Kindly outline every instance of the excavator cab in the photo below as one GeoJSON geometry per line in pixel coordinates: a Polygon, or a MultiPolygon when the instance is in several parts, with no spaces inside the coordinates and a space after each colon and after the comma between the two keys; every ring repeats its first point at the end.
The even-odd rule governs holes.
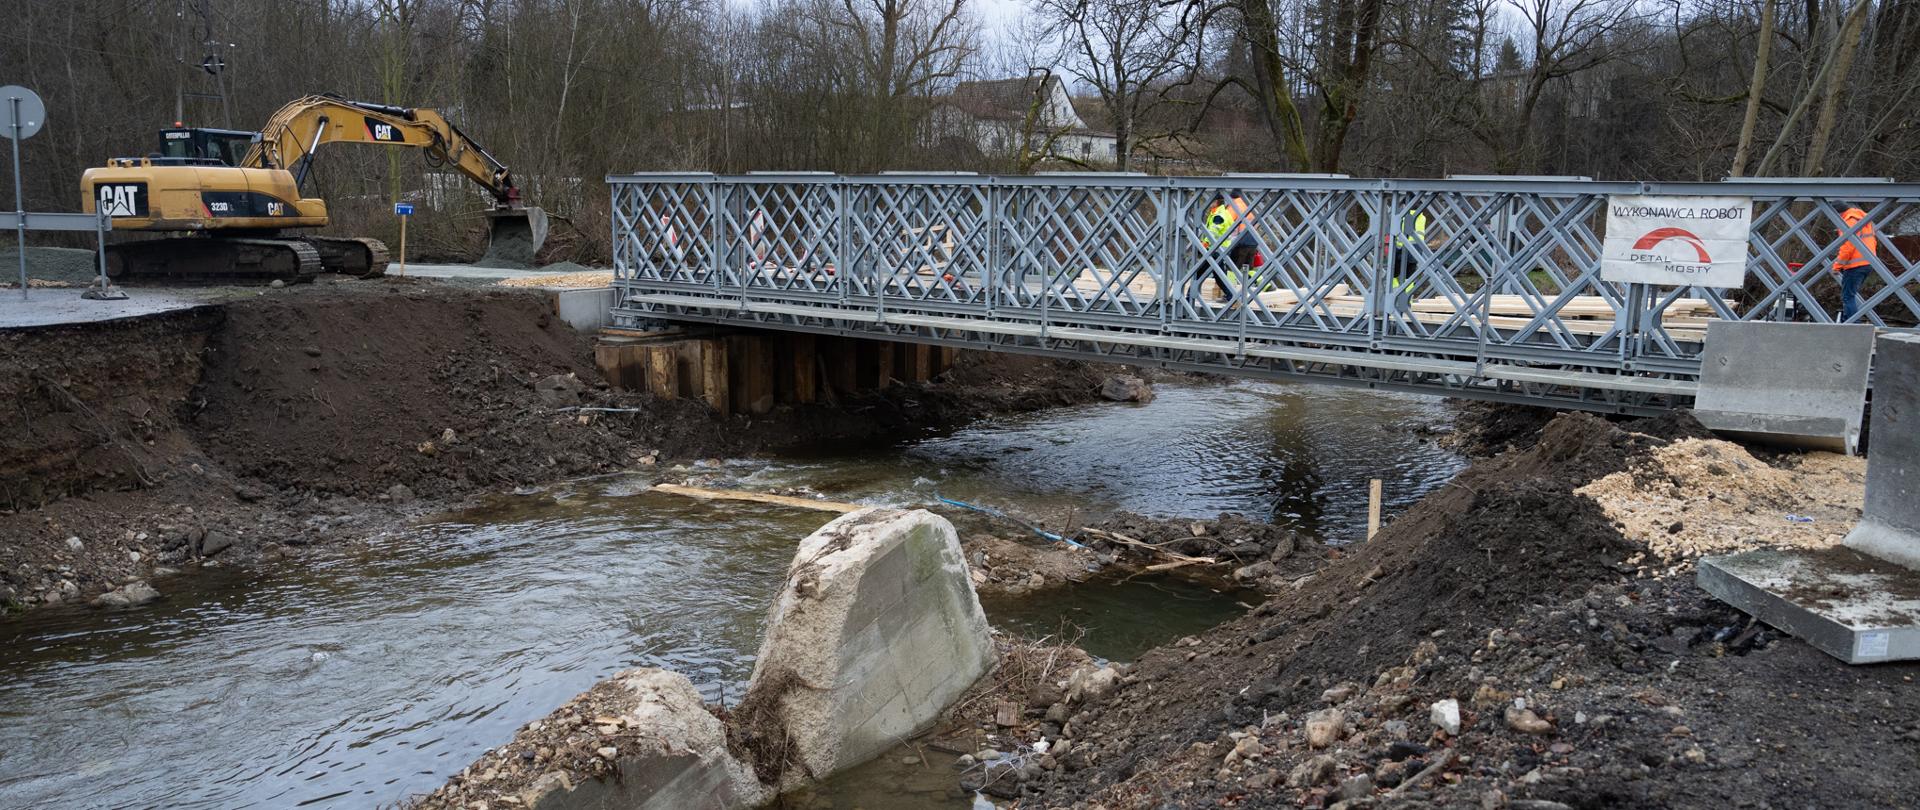
{"type": "Polygon", "coordinates": [[[240,166],[248,151],[261,137],[258,132],[197,128],[171,128],[160,131],[160,148],[156,162],[177,165],[211,165],[240,166]]]}

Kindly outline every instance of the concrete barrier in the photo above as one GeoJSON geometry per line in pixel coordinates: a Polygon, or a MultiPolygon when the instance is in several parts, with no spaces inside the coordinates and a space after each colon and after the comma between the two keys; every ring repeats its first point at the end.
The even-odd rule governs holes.
{"type": "Polygon", "coordinates": [[[746,697],[734,713],[734,724],[775,745],[759,747],[761,777],[785,790],[864,762],[927,727],[993,663],[993,650],[986,620],[966,570],[956,532],[946,520],[928,512],[867,509],[835,519],[802,542],[783,589],[770,613],[769,626],[746,697]]]}
{"type": "Polygon", "coordinates": [[[1888,334],[1877,340],[1871,455],[1868,468],[1863,518],[1843,542],[1858,551],[1920,571],[1920,334],[1888,334]]]}
{"type": "Polygon", "coordinates": [[[1751,439],[1851,454],[1857,450],[1874,341],[1873,326],[1790,323],[1715,321],[1708,323],[1695,415],[1703,425],[1715,431],[1751,439]]]}
{"type": "Polygon", "coordinates": [[[1920,659],[1920,501],[1920,369],[1920,335],[1886,335],[1877,340],[1872,433],[1863,517],[1838,548],[1818,550],[1762,549],[1700,560],[1696,580],[1706,592],[1851,664],[1920,659]]]}
{"type": "Polygon", "coordinates": [[[554,314],[578,331],[595,332],[612,324],[611,311],[616,296],[612,287],[550,290],[554,314]]]}

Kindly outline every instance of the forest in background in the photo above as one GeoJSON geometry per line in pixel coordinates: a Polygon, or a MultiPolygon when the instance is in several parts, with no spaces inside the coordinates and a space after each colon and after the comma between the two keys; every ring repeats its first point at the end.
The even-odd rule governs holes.
{"type": "MultiPolygon", "coordinates": [[[[76,210],[80,172],[111,157],[149,154],[168,124],[255,129],[282,103],[312,92],[442,110],[513,168],[535,201],[581,227],[556,229],[559,249],[584,258],[604,251],[605,174],[650,170],[961,170],[1015,172],[1061,167],[1023,145],[1010,156],[929,129],[929,109],[963,82],[1053,73],[1065,79],[1089,127],[1117,137],[1121,168],[1164,172],[1335,171],[1361,176],[1536,174],[1643,180],[1716,180],[1726,176],[1920,176],[1920,0],[1029,0],[977,9],[967,0],[43,0],[0,0],[0,81],[35,88],[51,110],[45,131],[25,144],[28,209],[76,210]]],[[[413,151],[338,147],[318,159],[308,192],[328,199],[340,230],[391,237],[390,203],[428,188],[427,167],[413,151]]],[[[412,235],[420,255],[464,253],[482,229],[480,195],[427,198],[438,214],[412,235]]]]}

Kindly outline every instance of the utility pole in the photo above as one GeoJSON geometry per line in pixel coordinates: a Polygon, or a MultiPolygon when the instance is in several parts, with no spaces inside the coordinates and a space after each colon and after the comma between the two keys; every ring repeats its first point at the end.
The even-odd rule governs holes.
{"type": "Polygon", "coordinates": [[[185,6],[186,0],[180,0],[176,10],[177,25],[175,33],[176,41],[174,70],[176,81],[176,94],[174,112],[175,126],[183,126],[185,121],[184,106],[186,76],[184,28],[186,24],[185,6]]]}

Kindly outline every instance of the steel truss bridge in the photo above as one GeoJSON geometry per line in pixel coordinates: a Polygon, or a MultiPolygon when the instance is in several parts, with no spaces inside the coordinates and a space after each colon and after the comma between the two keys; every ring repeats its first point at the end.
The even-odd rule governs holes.
{"type": "Polygon", "coordinates": [[[1626,413],[1650,413],[1688,404],[1697,389],[1707,322],[1800,318],[1835,323],[1838,315],[1814,303],[1844,240],[1843,210],[1860,206],[1881,232],[1858,322],[1909,328],[1920,314],[1920,249],[1900,250],[1890,234],[1920,234],[1920,185],[1868,180],[1769,180],[1686,183],[1597,182],[1581,178],[1480,177],[1439,180],[1364,180],[1322,175],[1175,177],[1085,173],[1028,176],[661,173],[610,177],[616,326],[640,329],[664,320],[855,336],[1626,413]],[[1602,281],[1600,267],[1607,197],[1622,194],[1741,196],[1753,199],[1746,288],[1659,287],[1602,281]],[[1209,245],[1204,213],[1219,196],[1236,192],[1250,204],[1249,230],[1263,261],[1250,272],[1229,274],[1230,259],[1209,245]],[[1427,242],[1394,239],[1394,228],[1408,210],[1427,214],[1427,242]]]}

